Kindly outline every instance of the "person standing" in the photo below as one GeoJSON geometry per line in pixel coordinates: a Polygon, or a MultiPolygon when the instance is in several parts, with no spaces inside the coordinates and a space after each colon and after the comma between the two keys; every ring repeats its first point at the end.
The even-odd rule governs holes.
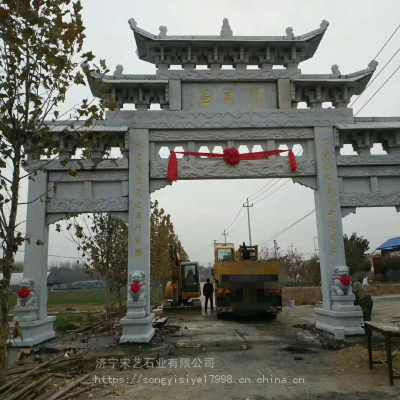
{"type": "Polygon", "coordinates": [[[362,284],[358,282],[354,282],[352,285],[352,289],[354,294],[356,298],[354,305],[359,305],[362,309],[364,322],[367,321],[371,321],[371,315],[373,306],[373,302],[372,298],[368,293],[365,288],[362,284]]]}
{"type": "Polygon", "coordinates": [[[203,287],[203,294],[205,297],[205,311],[207,312],[208,301],[210,301],[211,307],[211,311],[213,311],[213,303],[214,287],[209,278],[208,279],[207,277],[206,282],[203,287]]]}

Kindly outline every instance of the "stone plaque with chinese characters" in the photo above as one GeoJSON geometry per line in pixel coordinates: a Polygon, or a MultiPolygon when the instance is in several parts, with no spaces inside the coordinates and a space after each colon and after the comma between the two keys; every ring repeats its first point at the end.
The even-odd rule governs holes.
{"type": "Polygon", "coordinates": [[[182,110],[196,110],[204,112],[229,111],[259,110],[272,109],[277,109],[277,90],[276,83],[272,82],[265,82],[261,83],[182,83],[182,110]]]}

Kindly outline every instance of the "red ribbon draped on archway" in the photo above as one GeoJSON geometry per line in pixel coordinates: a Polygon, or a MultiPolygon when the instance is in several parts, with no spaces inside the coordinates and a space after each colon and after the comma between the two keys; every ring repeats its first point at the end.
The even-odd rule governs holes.
{"type": "Polygon", "coordinates": [[[234,165],[238,164],[242,160],[259,160],[274,155],[286,152],[288,151],[291,170],[292,172],[296,172],[297,166],[296,159],[292,150],[278,150],[266,151],[250,153],[240,154],[237,149],[232,147],[223,151],[223,154],[217,153],[212,153],[192,152],[188,151],[178,152],[171,151],[168,167],[168,182],[178,181],[178,163],[177,159],[176,154],[180,154],[194,156],[203,156],[213,158],[224,158],[224,160],[227,164],[234,165]]]}

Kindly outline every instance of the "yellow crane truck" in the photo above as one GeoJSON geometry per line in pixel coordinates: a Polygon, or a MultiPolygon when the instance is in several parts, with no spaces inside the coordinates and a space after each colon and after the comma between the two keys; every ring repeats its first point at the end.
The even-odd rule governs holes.
{"type": "Polygon", "coordinates": [[[244,242],[235,253],[234,244],[216,244],[215,249],[215,264],[214,273],[216,300],[217,319],[229,313],[233,313],[240,316],[248,316],[261,314],[265,314],[274,319],[282,309],[282,290],[288,281],[288,276],[286,268],[277,261],[258,261],[258,246],[246,246],[244,242]]]}

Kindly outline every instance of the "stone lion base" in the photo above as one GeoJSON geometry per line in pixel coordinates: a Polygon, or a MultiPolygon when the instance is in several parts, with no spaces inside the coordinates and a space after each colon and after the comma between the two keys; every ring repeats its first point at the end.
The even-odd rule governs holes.
{"type": "Polygon", "coordinates": [[[154,314],[151,314],[146,317],[133,319],[125,318],[121,319],[120,322],[123,328],[123,333],[119,341],[121,343],[149,343],[153,336],[155,332],[152,324],[155,316],[154,314]]]}
{"type": "Polygon", "coordinates": [[[361,325],[363,321],[363,314],[354,305],[355,296],[352,293],[351,295],[341,296],[332,296],[332,310],[328,310],[320,308],[316,308],[314,309],[317,319],[316,324],[316,328],[320,330],[334,335],[336,330],[343,330],[345,336],[365,335],[365,332],[361,325]]]}
{"type": "Polygon", "coordinates": [[[26,322],[19,322],[23,335],[23,340],[20,338],[12,339],[11,342],[12,346],[17,347],[31,347],[46,341],[55,337],[55,333],[53,328],[53,324],[56,319],[56,316],[48,316],[43,319],[26,322]]]}

